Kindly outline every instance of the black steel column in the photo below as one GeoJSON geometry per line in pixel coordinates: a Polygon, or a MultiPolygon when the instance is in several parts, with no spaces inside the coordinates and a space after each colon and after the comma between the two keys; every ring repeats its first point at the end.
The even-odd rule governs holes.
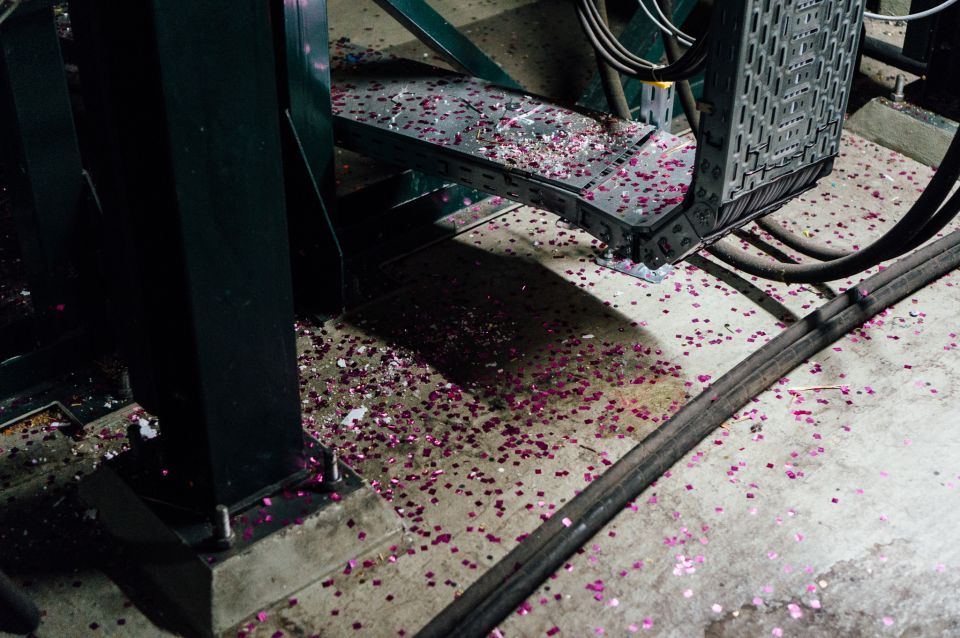
{"type": "Polygon", "coordinates": [[[347,295],[346,285],[347,267],[336,224],[337,208],[334,167],[335,156],[330,91],[330,64],[326,0],[303,2],[288,0],[271,0],[274,35],[277,54],[280,105],[283,111],[282,138],[287,184],[288,219],[290,225],[295,297],[299,311],[314,314],[335,314],[343,309],[347,295]]]}
{"type": "MultiPolygon", "coordinates": [[[[12,197],[17,230],[34,308],[40,321],[36,333],[50,341],[77,320],[79,270],[76,263],[83,224],[81,200],[85,188],[82,169],[52,8],[40,2],[22,8],[0,26],[0,159],[12,197]]],[[[21,344],[27,351],[30,344],[21,344]]]]}
{"type": "Polygon", "coordinates": [[[163,460],[183,504],[208,510],[220,502],[235,510],[293,476],[301,469],[303,441],[300,418],[288,242],[274,54],[268,4],[259,0],[145,1],[122,3],[93,0],[71,6],[81,58],[81,77],[91,110],[97,113],[104,150],[95,176],[104,206],[119,240],[116,268],[128,301],[118,306],[128,333],[127,346],[135,398],[160,417],[163,460]]]}

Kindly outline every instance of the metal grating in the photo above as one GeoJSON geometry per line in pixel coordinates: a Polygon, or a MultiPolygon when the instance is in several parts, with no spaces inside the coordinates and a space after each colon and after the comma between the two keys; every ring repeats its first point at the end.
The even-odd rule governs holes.
{"type": "MultiPolygon", "coordinates": [[[[407,61],[389,59],[369,50],[338,56],[333,66],[332,101],[337,144],[367,155],[551,211],[588,231],[620,254],[637,260],[639,248],[657,227],[673,220],[670,213],[681,206],[691,177],[695,146],[643,123],[622,121],[605,115],[572,110],[471,77],[407,61]]],[[[697,238],[685,220],[675,221],[691,246],[697,238]]]]}

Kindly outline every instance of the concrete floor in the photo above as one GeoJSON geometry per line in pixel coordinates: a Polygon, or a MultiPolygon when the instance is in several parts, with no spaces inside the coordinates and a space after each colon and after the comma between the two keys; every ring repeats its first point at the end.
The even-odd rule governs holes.
{"type": "MultiPolygon", "coordinates": [[[[387,498],[408,527],[408,540],[392,551],[354,563],[346,556],[343,569],[226,635],[256,636],[410,635],[569,497],[719,375],[824,299],[815,289],[747,281],[708,263],[679,269],[661,285],[647,284],[592,265],[593,238],[557,226],[552,215],[522,207],[394,266],[397,291],[329,325],[299,328],[306,429],[330,444],[387,498]],[[351,426],[341,424],[350,409],[366,407],[366,416],[351,426]]],[[[506,636],[627,634],[636,631],[659,636],[834,635],[959,636],[960,554],[952,534],[960,522],[960,451],[957,402],[957,275],[951,275],[887,312],[805,364],[757,399],[635,501],[499,630],[506,636]]],[[[98,423],[82,443],[47,440],[41,461],[5,490],[3,547],[15,553],[12,570],[46,611],[40,636],[169,636],[141,614],[107,576],[124,577],[87,515],[57,491],[121,444],[126,413],[98,423]]],[[[839,246],[878,235],[913,197],[932,171],[849,135],[834,177],[778,215],[839,246]]]]}
{"type": "MultiPolygon", "coordinates": [[[[298,325],[305,429],[332,446],[391,504],[408,529],[404,542],[375,556],[345,556],[343,568],[274,607],[263,610],[224,636],[410,636],[546,517],[695,395],[790,323],[824,302],[824,291],[808,286],[784,286],[740,276],[702,257],[656,286],[593,265],[594,239],[535,209],[520,208],[388,267],[395,291],[324,326],[298,325]],[[360,421],[343,423],[350,410],[367,409],[360,421]]],[[[954,273],[899,304],[807,362],[753,401],[620,514],[497,631],[503,636],[960,636],[960,551],[952,535],[960,525],[960,492],[960,384],[958,275],[954,273]]],[[[37,636],[175,636],[147,600],[130,600],[113,581],[133,585],[124,564],[98,532],[94,514],[75,503],[72,486],[100,460],[122,448],[130,408],[89,426],[81,440],[43,431],[14,443],[0,436],[2,565],[29,590],[46,614],[37,636]]],[[[931,169],[848,134],[832,177],[776,215],[786,226],[841,247],[865,244],[903,213],[932,174],[931,169]]],[[[834,291],[854,285],[853,279],[832,283],[834,291]]],[[[474,213],[468,202],[461,219],[467,225],[474,213]]]]}

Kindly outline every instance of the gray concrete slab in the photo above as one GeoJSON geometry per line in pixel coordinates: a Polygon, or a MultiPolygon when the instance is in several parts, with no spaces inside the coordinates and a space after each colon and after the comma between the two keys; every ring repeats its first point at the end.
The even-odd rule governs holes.
{"type": "MultiPolygon", "coordinates": [[[[593,266],[593,238],[558,226],[551,215],[525,207],[393,265],[397,291],[327,326],[299,328],[305,428],[340,453],[405,518],[413,542],[356,563],[346,556],[335,574],[246,620],[224,636],[409,636],[536,525],[716,377],[824,299],[817,289],[743,279],[710,265],[683,267],[658,286],[593,266]],[[364,406],[366,415],[354,424],[343,424],[348,412],[364,406]]],[[[738,414],[626,509],[499,629],[503,636],[584,635],[727,636],[956,635],[960,611],[951,594],[960,584],[960,555],[953,540],[960,483],[960,451],[957,447],[957,310],[960,306],[955,273],[893,308],[801,366],[738,414]]],[[[28,487],[21,485],[2,515],[1,540],[18,558],[3,561],[46,611],[39,636],[169,636],[129,601],[108,576],[122,580],[124,570],[69,498],[53,508],[42,499],[121,445],[125,414],[80,445],[64,474],[54,462],[28,487]],[[40,520],[59,509],[70,512],[52,530],[40,520]],[[47,551],[62,560],[35,562],[34,557],[47,551]],[[63,539],[72,539],[70,552],[56,551],[63,539]]],[[[839,246],[861,244],[894,222],[932,173],[928,168],[848,134],[835,174],[777,215],[784,225],[839,246]]]]}
{"type": "Polygon", "coordinates": [[[848,119],[846,126],[848,130],[885,147],[892,149],[927,165],[939,165],[957,130],[957,123],[907,103],[896,103],[881,97],[872,100],[861,108],[848,119]]]}
{"type": "Polygon", "coordinates": [[[281,491],[234,515],[235,539],[229,549],[202,545],[211,529],[198,536],[195,529],[171,525],[134,492],[125,480],[126,475],[107,464],[81,482],[81,499],[94,510],[98,524],[123,551],[131,571],[141,587],[162,600],[170,616],[175,616],[185,631],[208,637],[218,636],[244,618],[280,601],[287,602],[294,593],[340,569],[344,555],[359,561],[378,552],[404,545],[402,521],[372,490],[349,469],[330,492],[306,485],[281,491]]]}

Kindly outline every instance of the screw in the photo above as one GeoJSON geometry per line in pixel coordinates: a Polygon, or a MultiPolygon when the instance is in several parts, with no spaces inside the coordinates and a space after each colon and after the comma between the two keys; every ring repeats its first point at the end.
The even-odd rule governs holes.
{"type": "Polygon", "coordinates": [[[121,373],[119,393],[122,399],[133,399],[133,391],[130,378],[130,372],[128,367],[124,367],[121,373]]]}
{"type": "Polygon", "coordinates": [[[220,504],[215,507],[214,524],[214,540],[218,548],[222,550],[228,549],[232,546],[235,539],[235,535],[232,529],[230,521],[229,509],[224,504],[220,504]]]}
{"type": "Polygon", "coordinates": [[[895,85],[894,90],[891,96],[892,101],[897,102],[902,102],[904,99],[905,78],[903,74],[897,74],[895,81],[895,85]]]}
{"type": "Polygon", "coordinates": [[[330,486],[337,484],[342,481],[342,477],[340,473],[338,455],[338,450],[326,448],[325,453],[325,457],[326,465],[324,473],[324,484],[330,486]]]}

